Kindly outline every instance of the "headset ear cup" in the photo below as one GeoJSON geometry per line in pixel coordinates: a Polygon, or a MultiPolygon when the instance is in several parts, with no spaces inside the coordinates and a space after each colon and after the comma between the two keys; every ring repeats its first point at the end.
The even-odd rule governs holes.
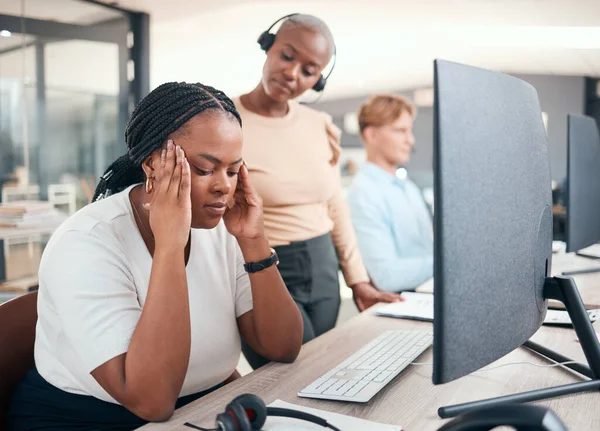
{"type": "Polygon", "coordinates": [[[258,41],[257,41],[263,51],[267,52],[273,44],[275,39],[275,35],[266,31],[259,36],[258,41]]]}
{"type": "Polygon", "coordinates": [[[313,90],[319,92],[323,91],[323,90],[325,87],[326,81],[322,74],[320,76],[318,80],[313,87],[313,90]]]}
{"type": "Polygon", "coordinates": [[[217,416],[216,421],[217,425],[222,427],[223,431],[238,431],[238,429],[235,420],[229,413],[225,412],[226,413],[221,413],[217,416]]]}
{"type": "Polygon", "coordinates": [[[253,394],[244,394],[235,398],[232,402],[242,407],[245,411],[248,419],[251,425],[251,430],[260,430],[265,424],[267,417],[267,407],[261,398],[253,394]]]}
{"type": "Polygon", "coordinates": [[[233,418],[237,425],[236,431],[252,431],[252,426],[248,417],[245,409],[243,405],[239,403],[234,400],[230,403],[226,409],[226,413],[230,414],[233,418]]]}

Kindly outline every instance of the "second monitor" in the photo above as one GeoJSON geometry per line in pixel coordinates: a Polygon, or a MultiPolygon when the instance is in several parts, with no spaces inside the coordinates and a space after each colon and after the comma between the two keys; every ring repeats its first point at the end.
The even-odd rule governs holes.
{"type": "MultiPolygon", "coordinates": [[[[597,124],[593,118],[581,115],[568,115],[568,135],[567,152],[568,156],[567,169],[567,183],[565,189],[566,214],[567,218],[566,229],[566,251],[580,254],[591,257],[598,257],[599,252],[593,249],[600,249],[600,245],[596,245],[600,240],[600,137],[597,124]]],[[[563,275],[574,275],[579,273],[600,272],[600,265],[596,268],[564,272],[563,275]]]]}

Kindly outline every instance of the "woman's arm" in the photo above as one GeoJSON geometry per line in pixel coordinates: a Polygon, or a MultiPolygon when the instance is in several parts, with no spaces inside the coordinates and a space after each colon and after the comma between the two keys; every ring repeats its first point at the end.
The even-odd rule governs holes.
{"type": "MultiPolygon", "coordinates": [[[[275,265],[260,271],[249,275],[252,293],[253,309],[238,318],[238,325],[241,335],[254,351],[271,360],[291,363],[298,355],[302,343],[303,325],[299,309],[291,297],[275,265]]],[[[238,185],[235,194],[235,204],[223,218],[229,232],[236,237],[245,261],[254,262],[268,258],[271,253],[263,228],[262,201],[249,182],[247,168],[244,164],[240,170],[238,185]]]]}
{"type": "MultiPolygon", "coordinates": [[[[299,353],[301,345],[303,332],[303,322],[297,306],[291,297],[275,265],[266,269],[249,275],[252,292],[253,309],[238,318],[238,324],[242,337],[257,353],[273,361],[286,362],[293,362],[299,353]]],[[[269,257],[271,253],[265,237],[256,240],[238,241],[246,262],[258,261],[269,257]]]]}
{"type": "Polygon", "coordinates": [[[110,360],[92,371],[92,375],[109,394],[129,410],[143,419],[151,421],[165,420],[172,416],[186,373],[190,354],[191,336],[190,319],[184,250],[189,237],[191,218],[190,187],[190,172],[189,165],[180,149],[175,150],[170,141],[167,152],[153,162],[157,165],[155,187],[150,208],[150,224],[155,240],[155,248],[147,297],[139,320],[134,331],[127,352],[110,360]]]}

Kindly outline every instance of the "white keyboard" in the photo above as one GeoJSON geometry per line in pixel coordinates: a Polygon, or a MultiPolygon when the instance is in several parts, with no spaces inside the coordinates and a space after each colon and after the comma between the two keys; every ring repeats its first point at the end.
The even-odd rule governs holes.
{"type": "Polygon", "coordinates": [[[358,402],[367,402],[387,384],[432,344],[433,336],[431,332],[402,330],[400,331],[386,331],[364,347],[337,366],[300,391],[297,395],[301,397],[358,402]]]}

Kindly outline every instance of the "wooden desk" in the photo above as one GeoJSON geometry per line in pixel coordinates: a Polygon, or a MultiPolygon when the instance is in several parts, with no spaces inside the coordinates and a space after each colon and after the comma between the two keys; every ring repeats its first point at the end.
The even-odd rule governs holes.
{"type": "MultiPolygon", "coordinates": [[[[306,399],[297,397],[296,393],[363,346],[384,330],[392,329],[432,329],[432,324],[405,320],[377,317],[371,312],[363,313],[322,336],[304,345],[298,359],[292,364],[270,364],[177,411],[169,422],[149,424],[139,429],[146,431],[190,431],[182,424],[187,421],[203,427],[214,427],[215,418],[234,397],[243,393],[253,393],[259,396],[268,404],[277,399],[301,405],[391,424],[399,424],[409,431],[423,431],[436,430],[445,422],[437,417],[437,410],[440,406],[580,381],[580,377],[569,370],[555,368],[539,368],[528,365],[511,365],[487,372],[474,374],[444,385],[434,386],[431,381],[431,366],[410,365],[368,403],[364,404],[306,399]]],[[[600,414],[597,409],[600,404],[600,393],[594,392],[545,401],[538,404],[552,408],[573,431],[600,430],[600,414]]],[[[532,339],[583,363],[584,357],[572,329],[542,327],[532,339]]],[[[519,348],[494,364],[527,361],[542,364],[548,363],[525,348],[519,348]]],[[[416,362],[432,362],[432,348],[418,358],[416,362]]],[[[600,333],[600,321],[596,328],[600,333]]]]}
{"type": "MultiPolygon", "coordinates": [[[[562,252],[552,254],[552,276],[561,275],[563,271],[567,271],[594,268],[600,268],[600,259],[593,259],[579,256],[574,253],[566,253],[562,252]]],[[[572,277],[575,281],[577,285],[586,308],[591,309],[596,309],[600,308],[600,272],[594,273],[573,275],[572,277]]],[[[433,293],[433,278],[419,286],[415,291],[425,293],[433,293]]],[[[564,308],[563,304],[557,301],[549,301],[549,306],[553,308],[564,308]]]]}
{"type": "MultiPolygon", "coordinates": [[[[600,268],[600,259],[593,259],[579,256],[574,253],[556,253],[552,255],[552,276],[560,275],[564,271],[568,271],[592,268],[600,268]]],[[[575,280],[586,308],[591,309],[596,309],[600,308],[600,272],[595,273],[581,274],[570,276],[575,280]]],[[[549,306],[560,308],[565,308],[560,302],[551,301],[549,306]]]]}

